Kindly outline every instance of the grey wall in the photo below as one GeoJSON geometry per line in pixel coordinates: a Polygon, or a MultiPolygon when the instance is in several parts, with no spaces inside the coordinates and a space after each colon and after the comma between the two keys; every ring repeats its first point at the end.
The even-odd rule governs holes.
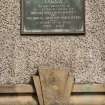
{"type": "Polygon", "coordinates": [[[36,70],[35,67],[43,65],[56,66],[66,66],[70,67],[77,82],[85,83],[90,82],[105,83],[105,0],[86,0],[86,35],[84,36],[36,36],[38,37],[30,36],[21,36],[20,33],[20,1],[18,0],[0,0],[0,83],[28,83],[32,74],[35,74],[36,70]]]}

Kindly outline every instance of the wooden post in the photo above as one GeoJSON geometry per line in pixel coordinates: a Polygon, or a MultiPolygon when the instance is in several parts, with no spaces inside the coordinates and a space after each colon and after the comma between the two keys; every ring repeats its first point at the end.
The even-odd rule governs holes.
{"type": "Polygon", "coordinates": [[[72,91],[74,87],[74,79],[71,73],[69,73],[67,80],[67,84],[65,86],[65,92],[64,93],[66,94],[64,94],[66,98],[69,98],[71,95],[72,91]]]}
{"type": "Polygon", "coordinates": [[[66,105],[69,101],[70,96],[72,89],[74,81],[73,76],[72,78],[69,72],[70,71],[66,69],[56,68],[50,68],[44,67],[39,69],[39,73],[42,89],[43,97],[44,101],[44,105],[54,105],[65,103],[66,105]]]}
{"type": "Polygon", "coordinates": [[[40,81],[39,77],[37,76],[33,76],[34,84],[37,94],[39,103],[40,105],[44,105],[42,92],[40,81]]]}

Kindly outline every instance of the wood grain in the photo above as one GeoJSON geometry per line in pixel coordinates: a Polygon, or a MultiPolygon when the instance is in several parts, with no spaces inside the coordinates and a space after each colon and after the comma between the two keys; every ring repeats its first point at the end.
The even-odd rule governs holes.
{"type": "Polygon", "coordinates": [[[25,95],[27,96],[23,95],[25,96],[21,95],[23,96],[19,95],[17,96],[0,96],[0,105],[38,105],[37,100],[35,98],[34,99],[32,95],[25,95]]]}
{"type": "Polygon", "coordinates": [[[26,94],[29,93],[35,93],[35,90],[32,85],[24,84],[18,84],[14,85],[0,85],[0,93],[22,93],[20,94],[24,93],[26,94]]]}
{"type": "Polygon", "coordinates": [[[105,95],[74,95],[76,96],[71,96],[69,100],[69,105],[105,105],[105,95]]]}
{"type": "Polygon", "coordinates": [[[66,99],[70,98],[72,91],[74,87],[74,79],[71,73],[69,73],[67,81],[67,85],[66,83],[65,87],[66,85],[65,89],[65,93],[64,94],[66,99]]]}
{"type": "Polygon", "coordinates": [[[61,69],[51,68],[42,68],[44,69],[40,69],[39,72],[41,83],[43,95],[44,100],[44,104],[47,105],[59,104],[65,101],[64,98],[65,86],[67,82],[69,72],[65,70],[61,69]]]}
{"type": "Polygon", "coordinates": [[[44,105],[42,92],[41,88],[42,90],[41,86],[39,76],[33,76],[34,84],[36,89],[37,97],[38,95],[38,100],[40,105],[44,105]]]}
{"type": "Polygon", "coordinates": [[[95,92],[100,93],[101,92],[105,92],[105,84],[74,84],[74,86],[72,92],[75,92],[73,93],[77,92],[81,92],[81,93],[85,92],[89,93],[88,92],[92,93],[95,92]]]}
{"type": "MultiPolygon", "coordinates": [[[[31,93],[29,94],[34,93],[36,92],[32,85],[26,84],[17,84],[15,85],[3,85],[1,86],[0,84],[0,93],[26,93],[24,94],[29,93],[31,93]]],[[[81,93],[86,92],[89,93],[87,92],[91,93],[95,93],[93,92],[100,93],[105,92],[105,84],[74,84],[72,91],[73,93],[80,92],[81,93]]]]}
{"type": "MultiPolygon", "coordinates": [[[[71,96],[69,100],[69,104],[66,105],[105,105],[105,95],[78,95],[80,96],[75,95],[73,96],[71,96]]],[[[37,99],[36,98],[32,98],[34,97],[30,95],[28,96],[0,96],[0,105],[39,105],[37,103],[37,99]]]]}

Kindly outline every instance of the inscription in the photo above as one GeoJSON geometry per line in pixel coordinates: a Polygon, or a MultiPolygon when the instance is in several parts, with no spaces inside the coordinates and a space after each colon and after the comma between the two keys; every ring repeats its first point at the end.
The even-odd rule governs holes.
{"type": "Polygon", "coordinates": [[[45,3],[63,3],[63,0],[45,0],[45,3]]]}
{"type": "Polygon", "coordinates": [[[42,35],[44,33],[55,33],[53,32],[60,33],[84,33],[84,0],[22,0],[23,7],[22,18],[22,29],[23,33],[29,33],[27,32],[34,33],[40,33],[41,31],[42,35]]]}

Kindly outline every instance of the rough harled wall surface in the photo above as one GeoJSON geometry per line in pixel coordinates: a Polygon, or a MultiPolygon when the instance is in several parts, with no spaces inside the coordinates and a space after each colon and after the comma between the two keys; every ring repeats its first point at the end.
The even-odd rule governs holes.
{"type": "Polygon", "coordinates": [[[28,83],[33,73],[34,75],[36,71],[35,67],[44,65],[55,66],[66,66],[70,67],[71,71],[72,71],[74,76],[75,76],[76,82],[82,83],[93,82],[101,83],[105,83],[105,0],[86,0],[86,35],[84,36],[36,36],[38,37],[32,36],[21,36],[20,33],[20,0],[0,0],[0,82],[1,84],[10,83],[28,83]]]}

